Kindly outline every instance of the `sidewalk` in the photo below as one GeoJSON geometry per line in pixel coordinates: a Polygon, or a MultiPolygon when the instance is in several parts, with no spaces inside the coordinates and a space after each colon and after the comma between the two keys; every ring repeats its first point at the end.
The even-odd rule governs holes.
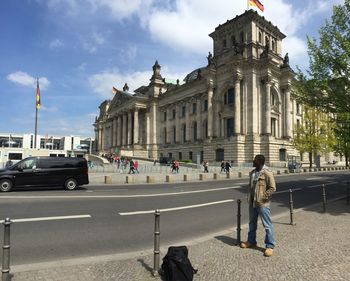
{"type": "MultiPolygon", "coordinates": [[[[251,280],[268,281],[300,281],[345,281],[350,280],[350,205],[346,205],[345,200],[336,201],[329,202],[326,214],[322,214],[320,205],[296,211],[294,218],[295,226],[289,226],[289,214],[287,213],[274,219],[277,246],[273,257],[267,258],[263,256],[262,248],[254,249],[241,249],[235,245],[236,232],[232,231],[213,236],[208,240],[194,243],[189,246],[189,259],[200,270],[193,280],[198,281],[225,281],[238,280],[247,281],[251,280]]],[[[55,281],[83,281],[98,280],[143,281],[160,280],[160,278],[153,278],[150,272],[153,265],[152,251],[148,251],[146,255],[122,260],[122,259],[109,260],[97,257],[89,262],[79,263],[78,259],[70,265],[63,266],[58,263],[53,266],[43,266],[38,270],[31,266],[20,266],[11,268],[12,280],[17,281],[32,281],[36,280],[55,281]]],[[[264,234],[259,224],[258,242],[259,246],[263,247],[264,234]]],[[[242,240],[246,238],[247,230],[244,226],[242,233],[242,240]]],[[[163,245],[161,256],[165,255],[167,245],[163,245]]]]}

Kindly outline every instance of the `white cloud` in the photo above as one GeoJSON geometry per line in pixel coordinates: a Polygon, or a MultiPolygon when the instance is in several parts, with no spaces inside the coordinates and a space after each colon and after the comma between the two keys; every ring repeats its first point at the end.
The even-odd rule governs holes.
{"type": "MultiPolygon", "coordinates": [[[[7,75],[7,79],[12,82],[15,83],[19,84],[23,86],[29,87],[36,88],[37,84],[37,79],[25,72],[22,71],[18,71],[7,75]]],[[[46,77],[39,77],[39,81],[40,89],[45,90],[49,86],[50,82],[46,77]]]]}
{"type": "Polygon", "coordinates": [[[58,39],[54,39],[56,40],[51,41],[49,45],[50,49],[57,49],[63,47],[64,45],[62,41],[58,39]]]}
{"type": "MultiPolygon", "coordinates": [[[[130,89],[129,91],[132,92],[139,87],[143,85],[147,85],[150,83],[150,79],[153,73],[152,71],[145,71],[129,73],[122,73],[115,69],[113,70],[108,70],[92,75],[89,79],[89,83],[93,91],[102,97],[109,99],[113,98],[112,97],[112,87],[116,87],[118,89],[122,89],[125,83],[127,83],[130,89]]],[[[178,73],[170,71],[168,67],[163,67],[161,73],[163,77],[175,79],[179,78],[181,82],[187,73],[178,73]]]]}

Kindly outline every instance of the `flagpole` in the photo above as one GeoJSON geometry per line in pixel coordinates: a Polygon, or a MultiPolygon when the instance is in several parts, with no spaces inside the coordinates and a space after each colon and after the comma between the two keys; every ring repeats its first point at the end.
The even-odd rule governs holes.
{"type": "MultiPolygon", "coordinates": [[[[38,112],[37,101],[37,92],[36,90],[35,102],[35,106],[36,110],[35,115],[35,130],[34,143],[34,147],[36,150],[37,140],[37,116],[38,112]]],[[[37,79],[37,86],[38,84],[38,77],[37,79]]]]}

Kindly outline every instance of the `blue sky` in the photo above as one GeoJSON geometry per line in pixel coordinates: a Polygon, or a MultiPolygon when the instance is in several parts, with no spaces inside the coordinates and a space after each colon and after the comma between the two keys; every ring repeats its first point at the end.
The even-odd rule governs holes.
{"type": "MultiPolygon", "coordinates": [[[[23,133],[32,133],[34,129],[36,76],[40,82],[42,107],[39,111],[38,133],[44,135],[67,135],[94,136],[92,123],[99,111],[98,107],[103,100],[112,98],[111,87],[122,88],[126,81],[132,90],[148,84],[153,64],[157,58],[162,68],[163,77],[183,79],[187,73],[199,67],[205,66],[208,51],[212,51],[212,41],[208,35],[220,24],[244,12],[247,5],[247,0],[78,0],[1,0],[0,5],[0,98],[2,117],[0,132],[23,133]]],[[[343,4],[344,0],[261,0],[265,7],[265,17],[280,28],[287,36],[283,44],[283,53],[289,52],[291,66],[297,65],[304,70],[308,64],[306,35],[317,37],[319,27],[332,15],[332,5],[343,4]]]]}

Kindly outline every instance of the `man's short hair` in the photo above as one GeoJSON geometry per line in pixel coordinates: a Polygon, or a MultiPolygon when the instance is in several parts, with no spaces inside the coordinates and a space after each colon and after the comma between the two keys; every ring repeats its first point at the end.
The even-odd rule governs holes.
{"type": "Polygon", "coordinates": [[[265,163],[265,159],[264,155],[260,154],[259,154],[255,156],[255,159],[261,163],[263,166],[265,163]]]}

